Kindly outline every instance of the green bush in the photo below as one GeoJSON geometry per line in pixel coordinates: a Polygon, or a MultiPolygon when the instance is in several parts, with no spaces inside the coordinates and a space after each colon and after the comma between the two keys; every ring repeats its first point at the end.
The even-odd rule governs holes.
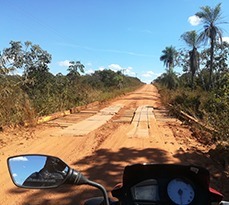
{"type": "Polygon", "coordinates": [[[55,76],[46,71],[40,73],[36,73],[36,77],[31,81],[25,81],[23,77],[19,76],[8,75],[0,76],[0,126],[16,124],[23,124],[25,121],[34,123],[34,119],[37,117],[46,115],[60,111],[68,110],[74,107],[87,104],[96,101],[102,101],[113,98],[126,92],[132,91],[142,84],[139,79],[121,75],[122,74],[111,71],[98,72],[103,76],[111,75],[113,80],[114,82],[104,81],[104,78],[98,79],[93,75],[89,76],[78,76],[73,79],[68,76],[66,76],[59,74],[55,76]],[[92,82],[97,83],[96,87],[92,82]]]}
{"type": "Polygon", "coordinates": [[[228,86],[222,86],[223,91],[219,89],[209,92],[210,91],[205,91],[200,88],[193,90],[189,90],[186,88],[179,88],[175,90],[170,90],[164,87],[157,85],[164,103],[173,105],[173,109],[177,110],[181,110],[198,119],[209,125],[216,130],[214,137],[219,140],[224,141],[229,141],[229,95],[225,94],[227,89],[224,87],[228,86]]]}

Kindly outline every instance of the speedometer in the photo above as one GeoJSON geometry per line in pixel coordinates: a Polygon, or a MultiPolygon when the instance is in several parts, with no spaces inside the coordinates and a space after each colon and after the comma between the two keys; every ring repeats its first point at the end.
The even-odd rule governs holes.
{"type": "Polygon", "coordinates": [[[172,201],[173,202],[178,205],[188,205],[194,200],[195,194],[193,187],[189,181],[180,178],[176,178],[172,180],[171,180],[168,185],[167,188],[167,192],[169,197],[172,201]]]}

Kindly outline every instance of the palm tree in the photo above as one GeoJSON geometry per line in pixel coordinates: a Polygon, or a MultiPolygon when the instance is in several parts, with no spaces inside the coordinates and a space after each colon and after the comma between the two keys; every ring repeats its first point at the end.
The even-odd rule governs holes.
{"type": "Polygon", "coordinates": [[[189,52],[189,59],[191,75],[191,86],[193,89],[194,83],[194,77],[196,72],[199,68],[199,52],[197,51],[197,47],[199,46],[201,41],[200,40],[197,35],[196,31],[188,31],[190,32],[185,32],[181,37],[187,44],[187,45],[193,49],[190,51],[189,52]]]}
{"type": "Polygon", "coordinates": [[[166,47],[162,52],[163,54],[160,58],[160,60],[164,62],[164,66],[165,65],[167,69],[172,70],[174,68],[175,60],[177,55],[177,51],[176,51],[175,47],[171,46],[170,47],[166,47]]]}
{"type": "Polygon", "coordinates": [[[171,46],[170,47],[166,47],[162,52],[163,54],[160,58],[160,60],[164,62],[164,64],[166,67],[166,74],[165,72],[162,76],[162,84],[166,85],[167,88],[172,89],[176,88],[178,84],[177,76],[173,70],[176,59],[178,53],[175,48],[176,47],[171,46]]]}
{"type": "Polygon", "coordinates": [[[219,41],[222,42],[222,30],[218,25],[227,22],[222,22],[221,3],[219,3],[215,8],[211,8],[208,6],[200,7],[201,11],[196,13],[196,17],[197,15],[202,21],[204,25],[204,29],[201,33],[200,36],[200,40],[205,41],[207,41],[209,38],[210,40],[210,59],[209,78],[209,86],[211,89],[212,85],[212,80],[213,66],[214,52],[214,48],[217,40],[221,40],[219,41]]]}

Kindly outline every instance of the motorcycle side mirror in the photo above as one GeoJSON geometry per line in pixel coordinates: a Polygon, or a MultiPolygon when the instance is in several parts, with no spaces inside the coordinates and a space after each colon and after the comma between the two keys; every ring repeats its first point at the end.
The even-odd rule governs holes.
{"type": "Polygon", "coordinates": [[[45,155],[40,155],[34,154],[36,155],[21,155],[10,157],[7,160],[8,167],[10,174],[12,180],[15,185],[22,188],[40,189],[51,188],[55,188],[63,184],[67,184],[78,185],[86,184],[100,189],[103,194],[104,200],[104,205],[109,205],[109,201],[107,193],[105,188],[101,185],[95,182],[91,181],[85,177],[79,172],[69,167],[67,164],[57,157],[45,155]]]}
{"type": "Polygon", "coordinates": [[[26,188],[54,188],[59,186],[65,182],[67,178],[68,174],[70,170],[69,166],[60,159],[56,157],[43,155],[22,155],[18,156],[15,156],[8,158],[7,162],[11,178],[15,185],[19,187],[26,188]]]}

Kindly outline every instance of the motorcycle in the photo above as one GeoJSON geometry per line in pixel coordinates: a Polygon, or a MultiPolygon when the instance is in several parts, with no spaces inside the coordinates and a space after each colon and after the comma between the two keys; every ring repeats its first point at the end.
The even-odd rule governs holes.
{"type": "Polygon", "coordinates": [[[220,204],[229,205],[229,202],[222,201],[223,195],[217,191],[209,187],[210,181],[210,175],[208,170],[202,167],[191,165],[167,164],[135,164],[126,166],[123,173],[123,183],[117,184],[111,192],[113,197],[118,200],[113,200],[109,199],[106,189],[102,185],[88,179],[79,172],[71,168],[59,158],[52,156],[34,154],[36,155],[21,155],[9,157],[7,161],[8,167],[12,181],[17,186],[22,188],[39,189],[55,188],[64,184],[81,185],[87,185],[95,187],[102,191],[103,197],[97,197],[86,200],[85,205],[152,205],[157,204],[182,205],[199,205],[220,204]]]}

